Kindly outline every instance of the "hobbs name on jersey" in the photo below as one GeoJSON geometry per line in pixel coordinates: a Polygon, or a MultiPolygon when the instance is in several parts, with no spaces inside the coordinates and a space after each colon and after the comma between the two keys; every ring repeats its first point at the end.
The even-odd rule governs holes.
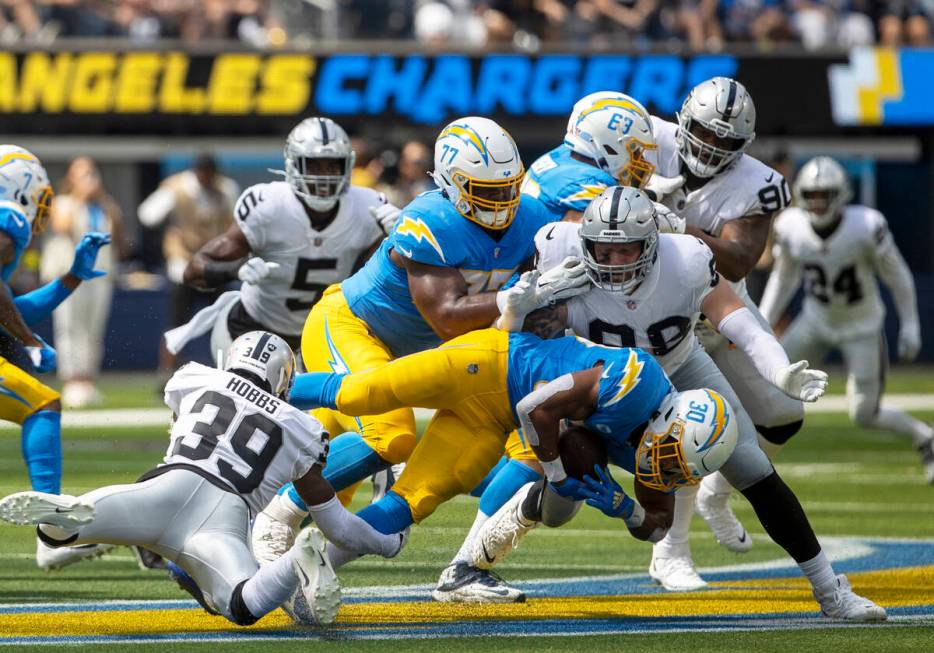
{"type": "Polygon", "coordinates": [[[247,381],[239,378],[231,378],[225,388],[231,391],[248,401],[269,414],[275,414],[280,406],[282,402],[276,399],[247,381]]]}

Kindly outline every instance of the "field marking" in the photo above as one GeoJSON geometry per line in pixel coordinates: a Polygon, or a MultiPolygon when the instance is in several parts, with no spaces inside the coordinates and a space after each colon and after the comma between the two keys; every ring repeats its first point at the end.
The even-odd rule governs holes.
{"type": "MultiPolygon", "coordinates": [[[[168,426],[172,412],[166,408],[132,408],[130,409],[116,409],[70,410],[63,413],[62,423],[64,428],[149,427],[168,426]]],[[[934,410],[934,394],[901,394],[884,394],[884,403],[903,410],[934,410]]],[[[847,397],[840,395],[824,396],[816,403],[805,404],[806,410],[812,413],[846,413],[848,409],[847,397]]],[[[416,407],[415,411],[417,419],[428,420],[435,411],[416,407]]],[[[19,430],[19,425],[7,422],[0,422],[0,430],[19,430]]]]}

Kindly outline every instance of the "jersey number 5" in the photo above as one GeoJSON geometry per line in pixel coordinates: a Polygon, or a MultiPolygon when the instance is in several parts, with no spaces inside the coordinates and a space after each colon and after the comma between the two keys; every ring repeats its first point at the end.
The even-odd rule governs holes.
{"type": "Polygon", "coordinates": [[[336,270],[338,260],[331,258],[314,259],[298,258],[295,275],[290,289],[308,293],[315,293],[314,297],[310,300],[295,298],[286,299],[286,308],[291,311],[309,311],[318,300],[321,293],[331,284],[321,284],[312,282],[307,279],[310,272],[322,270],[336,270]]]}

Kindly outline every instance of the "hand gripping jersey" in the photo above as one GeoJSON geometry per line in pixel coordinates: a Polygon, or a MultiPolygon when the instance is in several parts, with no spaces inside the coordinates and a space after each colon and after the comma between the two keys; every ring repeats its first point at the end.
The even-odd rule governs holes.
{"type": "Polygon", "coordinates": [[[313,229],[303,205],[285,181],[253,185],[240,196],[235,208],[237,223],[249,243],[253,255],[282,266],[276,274],[257,285],[243,283],[241,290],[241,301],[248,314],[256,321],[275,333],[300,336],[308,312],[325,288],[348,277],[360,255],[384,236],[368,208],[386,203],[384,195],[370,189],[352,186],[341,197],[337,215],[325,229],[319,232],[313,229]]]}
{"type": "MultiPolygon", "coordinates": [[[[692,236],[672,234],[659,234],[656,264],[643,282],[632,295],[608,291],[595,287],[586,293],[572,298],[567,302],[568,326],[577,334],[597,343],[617,347],[638,347],[654,355],[666,372],[671,375],[684,361],[695,345],[694,326],[701,312],[701,304],[718,282],[712,251],[700,240],[692,236]]],[[[559,263],[567,256],[580,256],[579,224],[561,223],[546,226],[536,235],[537,267],[543,271],[559,263]]]]}
{"type": "Polygon", "coordinates": [[[568,211],[584,211],[590,202],[609,186],[616,185],[616,180],[602,169],[571,157],[572,150],[566,145],[562,144],[537,159],[528,170],[521,191],[523,195],[537,199],[545,205],[554,221],[561,220],[568,211]]]}
{"type": "Polygon", "coordinates": [[[171,440],[164,463],[193,465],[221,481],[243,497],[255,515],[261,511],[283,485],[306,474],[314,464],[325,464],[328,448],[328,435],[317,420],[234,373],[215,369],[196,363],[190,363],[176,372],[165,387],[165,402],[176,416],[170,435],[171,440]]]}
{"type": "Polygon", "coordinates": [[[630,437],[636,429],[642,427],[652,416],[666,395],[673,391],[673,387],[659,364],[643,350],[632,348],[614,348],[598,345],[582,338],[564,337],[545,341],[529,333],[510,333],[509,341],[507,383],[515,420],[518,425],[514,406],[540,384],[549,382],[565,374],[581,371],[602,363],[604,367],[596,410],[583,424],[616,446],[631,447],[630,437]]]}
{"type": "Polygon", "coordinates": [[[534,234],[552,218],[539,203],[523,197],[513,222],[498,241],[478,225],[462,217],[440,191],[429,191],[418,196],[404,209],[393,231],[363,269],[342,283],[343,293],[351,309],[391,351],[397,357],[435,347],[442,342],[414,305],[409,289],[407,271],[388,258],[392,250],[413,261],[432,266],[457,268],[464,277],[471,295],[500,289],[522,263],[534,256],[534,234]]]}
{"type": "Polygon", "coordinates": [[[771,299],[763,297],[762,312],[770,322],[777,320],[775,294],[783,299],[781,309],[785,306],[803,273],[805,294],[803,313],[833,341],[839,338],[874,333],[882,327],[885,313],[875,277],[880,261],[897,250],[882,213],[868,207],[851,205],[844,208],[841,222],[829,237],[822,239],[814,232],[806,212],[796,207],[786,209],[776,220],[774,253],[777,269],[786,271],[779,280],[781,286],[771,299]]]}
{"type": "Polygon", "coordinates": [[[10,238],[13,244],[15,253],[13,260],[0,267],[0,278],[7,284],[12,274],[18,266],[23,253],[30,243],[32,234],[30,225],[25,215],[14,201],[0,201],[0,230],[10,238]]]}

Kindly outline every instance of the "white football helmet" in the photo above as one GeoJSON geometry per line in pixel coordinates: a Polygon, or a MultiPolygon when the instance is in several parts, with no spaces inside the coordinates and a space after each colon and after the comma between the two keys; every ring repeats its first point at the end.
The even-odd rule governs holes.
{"type": "Polygon", "coordinates": [[[666,492],[683,485],[695,485],[703,477],[719,470],[732,454],[738,441],[738,427],[731,407],[720,394],[710,389],[696,389],[678,393],[673,392],[664,399],[657,412],[646,428],[636,455],[636,476],[647,487],[666,492]]]}
{"type": "Polygon", "coordinates": [[[290,347],[280,336],[264,331],[253,331],[241,335],[232,342],[225,357],[224,370],[245,372],[255,377],[261,387],[265,386],[268,391],[282,398],[286,397],[290,391],[295,378],[296,360],[290,347]]]}
{"type": "Polygon", "coordinates": [[[793,192],[797,205],[809,214],[809,218],[812,224],[819,229],[829,226],[836,220],[839,212],[852,198],[852,192],[847,174],[842,166],[833,158],[825,156],[818,156],[805,163],[798,173],[794,183],[793,192]]]}
{"type": "Polygon", "coordinates": [[[606,189],[588,205],[583,214],[580,230],[581,247],[588,276],[595,285],[609,291],[631,293],[641,284],[651,270],[657,259],[658,228],[655,205],[644,192],[631,187],[611,186],[606,189]],[[628,243],[642,242],[642,252],[634,262],[623,264],[600,263],[597,259],[596,244],[628,243]]]}
{"type": "Polygon", "coordinates": [[[349,137],[343,129],[331,119],[322,117],[312,117],[302,121],[289,133],[284,150],[285,176],[296,195],[312,210],[323,212],[332,209],[337,203],[341,195],[348,189],[355,158],[349,137]],[[336,172],[320,173],[316,160],[336,160],[336,172]]]}
{"type": "Polygon", "coordinates": [[[33,234],[41,233],[47,224],[53,193],[47,172],[37,157],[27,150],[18,146],[6,144],[0,146],[0,205],[15,209],[25,215],[30,225],[33,234]]]}
{"type": "Polygon", "coordinates": [[[438,186],[442,189],[461,215],[485,228],[503,230],[512,222],[520,201],[520,186],[525,173],[518,150],[512,137],[494,121],[480,117],[465,117],[453,121],[444,128],[436,140],[434,154],[434,171],[430,174],[438,186]]]}
{"type": "Polygon", "coordinates": [[[675,136],[680,156],[689,170],[698,177],[707,178],[721,172],[741,156],[755,137],[756,110],[752,98],[741,83],[727,77],[715,77],[694,87],[685,100],[677,116],[679,128],[675,136]]]}
{"type": "Polygon", "coordinates": [[[624,186],[642,187],[654,171],[655,166],[644,159],[644,151],[658,147],[652,131],[649,115],[641,104],[629,96],[619,92],[603,91],[590,94],[579,100],[573,107],[568,123],[564,142],[575,152],[590,159],[624,186]]]}

